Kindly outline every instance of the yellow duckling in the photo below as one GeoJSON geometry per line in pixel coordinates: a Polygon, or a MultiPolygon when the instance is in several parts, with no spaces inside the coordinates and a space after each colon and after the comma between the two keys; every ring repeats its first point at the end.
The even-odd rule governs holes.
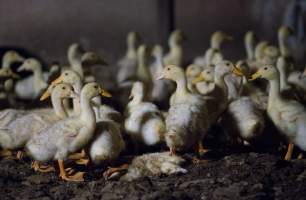
{"type": "Polygon", "coordinates": [[[290,160],[292,156],[293,146],[296,145],[301,149],[305,151],[306,149],[306,129],[305,125],[306,119],[306,111],[303,105],[296,101],[292,100],[288,100],[284,99],[281,95],[280,82],[280,76],[278,70],[274,66],[270,65],[266,65],[259,69],[256,73],[252,75],[252,80],[259,78],[263,78],[268,80],[270,85],[269,93],[268,106],[267,111],[269,116],[275,125],[282,134],[286,136],[289,142],[287,153],[285,157],[286,160],[290,160]]]}
{"type": "Polygon", "coordinates": [[[196,78],[201,72],[204,69],[200,66],[195,64],[193,64],[189,65],[186,69],[186,73],[188,88],[191,92],[196,93],[197,93],[197,91],[193,84],[192,85],[192,80],[196,78]]]}
{"type": "Polygon", "coordinates": [[[188,90],[187,85],[187,81],[183,69],[173,65],[169,66],[165,67],[159,79],[165,78],[171,80],[175,82],[177,86],[175,93],[172,95],[171,100],[170,106],[166,120],[166,131],[165,138],[167,146],[170,148],[170,154],[174,155],[178,149],[178,151],[187,150],[193,147],[197,147],[199,153],[205,152],[205,151],[202,145],[202,140],[207,133],[209,125],[208,120],[206,104],[205,100],[199,95],[193,94],[188,90]]]}
{"type": "Polygon", "coordinates": [[[74,175],[67,175],[64,165],[64,161],[68,158],[69,154],[76,152],[90,142],[94,135],[96,127],[96,121],[95,114],[92,108],[91,103],[91,99],[99,95],[99,94],[109,96],[97,83],[93,82],[85,85],[82,89],[80,96],[81,112],[79,116],[73,117],[69,117],[56,123],[44,130],[34,135],[31,139],[26,145],[27,152],[37,161],[44,162],[49,161],[54,159],[58,161],[60,172],[60,176],[63,180],[72,181],[83,181],[83,173],[79,172],[74,175]]]}

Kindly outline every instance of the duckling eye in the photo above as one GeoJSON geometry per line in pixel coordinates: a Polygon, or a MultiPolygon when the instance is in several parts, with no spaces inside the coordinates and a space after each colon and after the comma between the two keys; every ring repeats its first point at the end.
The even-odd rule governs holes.
{"type": "Polygon", "coordinates": [[[67,71],[66,73],[64,73],[65,76],[69,76],[68,75],[67,71]]]}
{"type": "Polygon", "coordinates": [[[207,73],[208,74],[210,74],[209,70],[207,73]]]}
{"type": "Polygon", "coordinates": [[[93,87],[96,89],[98,89],[98,86],[96,85],[93,87]]]}
{"type": "Polygon", "coordinates": [[[171,68],[167,68],[168,72],[170,69],[171,68]]]}
{"type": "Polygon", "coordinates": [[[265,67],[264,66],[264,70],[267,70],[269,68],[265,67]]]}
{"type": "Polygon", "coordinates": [[[64,86],[61,88],[64,90],[67,88],[64,86]]]}
{"type": "Polygon", "coordinates": [[[226,66],[230,66],[230,64],[228,63],[226,63],[226,66]]]}
{"type": "Polygon", "coordinates": [[[30,60],[29,60],[25,62],[28,64],[30,64],[30,60]]]}

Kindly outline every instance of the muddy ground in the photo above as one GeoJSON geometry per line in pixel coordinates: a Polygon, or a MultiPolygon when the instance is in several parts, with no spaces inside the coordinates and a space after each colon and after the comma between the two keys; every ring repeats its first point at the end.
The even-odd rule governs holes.
{"type": "MultiPolygon", "coordinates": [[[[55,173],[34,173],[30,168],[30,160],[26,158],[22,161],[10,160],[0,160],[0,200],[13,199],[38,199],[42,200],[55,199],[168,199],[199,199],[203,200],[218,199],[306,199],[306,160],[296,160],[288,162],[281,159],[280,154],[273,152],[267,153],[255,151],[249,149],[237,150],[227,149],[220,151],[212,151],[204,157],[210,161],[197,164],[193,164],[188,161],[184,167],[188,170],[188,174],[145,178],[134,182],[106,181],[101,176],[106,167],[98,167],[84,168],[87,172],[84,183],[77,183],[65,182],[59,179],[55,173]]],[[[190,154],[184,154],[185,158],[189,159],[194,155],[190,154]]]]}

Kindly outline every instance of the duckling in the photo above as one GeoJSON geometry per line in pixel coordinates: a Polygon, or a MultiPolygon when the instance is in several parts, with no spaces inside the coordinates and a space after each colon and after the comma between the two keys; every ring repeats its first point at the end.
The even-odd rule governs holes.
{"type": "Polygon", "coordinates": [[[200,66],[195,64],[189,64],[191,65],[187,66],[185,74],[186,74],[187,80],[188,88],[191,92],[195,93],[197,92],[196,87],[195,89],[193,83],[192,85],[192,80],[196,78],[201,72],[204,69],[200,66]]]}
{"type": "Polygon", "coordinates": [[[96,126],[96,121],[95,114],[92,108],[91,103],[91,99],[99,95],[99,94],[109,96],[97,83],[93,82],[85,85],[82,89],[80,96],[81,112],[79,116],[67,118],[56,123],[44,130],[34,135],[31,139],[26,145],[26,148],[29,154],[36,160],[42,162],[49,161],[53,159],[57,160],[59,166],[60,172],[60,176],[63,180],[70,181],[83,181],[83,173],[79,172],[74,175],[67,175],[65,169],[64,164],[64,160],[66,160],[69,154],[73,153],[82,148],[93,138],[95,132],[96,126]]]}
{"type": "Polygon", "coordinates": [[[244,43],[246,51],[247,56],[246,61],[249,66],[251,71],[255,71],[257,68],[257,64],[255,56],[255,43],[256,43],[255,39],[255,35],[253,31],[247,31],[244,38],[244,43]]]}
{"type": "Polygon", "coordinates": [[[154,153],[144,154],[136,157],[132,160],[130,165],[124,165],[118,168],[112,168],[106,171],[104,174],[106,178],[111,179],[117,176],[118,172],[122,171],[126,171],[126,175],[125,173],[119,180],[126,181],[131,181],[139,179],[139,178],[157,176],[164,174],[169,175],[182,173],[184,175],[188,171],[180,166],[186,161],[181,157],[176,155],[170,156],[168,152],[161,152],[159,153],[154,153]]]}
{"type": "Polygon", "coordinates": [[[303,72],[298,71],[294,71],[290,73],[287,80],[288,80],[289,84],[291,84],[298,88],[300,89],[298,90],[304,91],[305,94],[306,92],[306,78],[303,74],[303,72]]]}
{"type": "Polygon", "coordinates": [[[211,67],[206,69],[201,72],[202,74],[201,76],[200,74],[192,80],[191,84],[194,85],[195,88],[197,92],[203,96],[213,96],[213,94],[215,87],[214,78],[214,74],[215,68],[211,67]],[[205,77],[204,79],[202,78],[205,77]]]}
{"type": "Polygon", "coordinates": [[[195,79],[193,80],[193,84],[196,84],[200,82],[205,80],[210,81],[214,81],[214,85],[212,91],[209,92],[208,96],[212,97],[213,98],[206,100],[209,119],[209,124],[214,124],[220,116],[226,109],[230,100],[228,96],[229,91],[227,82],[226,81],[226,76],[229,76],[234,69],[235,68],[233,64],[229,61],[223,61],[221,62],[215,66],[214,71],[212,70],[214,69],[207,69],[203,70],[199,76],[195,79]]]}
{"type": "Polygon", "coordinates": [[[127,86],[131,87],[132,84],[131,80],[134,80],[137,69],[137,48],[139,41],[140,43],[140,38],[138,34],[135,32],[130,32],[127,37],[127,49],[126,54],[123,58],[119,60],[118,65],[117,83],[119,87],[123,87],[127,86]]]}
{"type": "Polygon", "coordinates": [[[156,80],[156,79],[162,71],[164,67],[163,60],[163,50],[161,46],[159,45],[155,45],[153,49],[152,54],[155,59],[155,62],[150,66],[151,74],[151,75],[153,79],[152,100],[154,102],[161,106],[165,105],[174,90],[174,85],[169,81],[165,80],[161,81],[162,80],[156,80]]]}
{"type": "Polygon", "coordinates": [[[283,57],[288,64],[289,70],[293,70],[294,61],[290,50],[289,47],[288,41],[289,37],[293,35],[293,30],[286,26],[281,26],[278,30],[278,44],[281,57],[283,57]]]}
{"type": "Polygon", "coordinates": [[[224,41],[229,41],[233,40],[232,36],[231,36],[226,33],[222,31],[217,31],[213,33],[210,40],[210,48],[207,50],[206,51],[204,56],[200,56],[195,58],[193,63],[198,65],[203,66],[211,64],[216,64],[222,61],[223,60],[223,56],[221,52],[221,46],[224,41]]]}
{"type": "MultiPolygon", "coordinates": [[[[254,54],[256,62],[259,64],[257,65],[261,65],[262,63],[261,64],[262,58],[263,58],[265,54],[264,52],[265,48],[270,44],[266,41],[261,41],[256,45],[255,50],[255,54],[254,54]]],[[[255,70],[257,70],[258,67],[257,66],[255,70]]],[[[252,70],[254,70],[253,67],[252,70]]]]}
{"type": "Polygon", "coordinates": [[[83,66],[82,68],[82,63],[81,59],[83,50],[82,51],[82,47],[79,45],[80,44],[74,43],[70,45],[67,52],[68,61],[71,68],[73,70],[77,72],[82,79],[84,77],[83,66]]]}
{"type": "Polygon", "coordinates": [[[14,90],[14,86],[15,80],[21,79],[19,75],[14,73],[10,68],[1,68],[0,71],[0,79],[1,83],[0,84],[3,84],[1,94],[0,92],[1,98],[6,99],[11,107],[17,107],[16,96],[13,90],[14,90]]]}
{"type": "Polygon", "coordinates": [[[23,57],[17,52],[13,50],[12,50],[5,52],[5,53],[2,59],[2,68],[9,69],[7,68],[11,69],[11,65],[14,63],[20,62],[20,63],[24,61],[25,58],[23,57]]]}
{"type": "Polygon", "coordinates": [[[306,111],[304,106],[298,102],[294,100],[289,100],[285,99],[281,96],[280,79],[280,75],[278,71],[274,66],[270,65],[266,65],[259,69],[257,72],[252,75],[251,80],[254,80],[258,78],[263,78],[268,80],[270,85],[269,92],[268,106],[267,111],[268,115],[280,132],[282,134],[287,137],[289,143],[287,152],[285,157],[286,161],[291,159],[294,145],[305,151],[306,149],[306,129],[305,124],[306,118],[306,111]]]}
{"type": "Polygon", "coordinates": [[[144,102],[145,90],[143,82],[135,82],[133,85],[130,96],[131,101],[128,103],[126,111],[126,119],[124,123],[124,127],[127,134],[130,135],[135,145],[135,151],[139,143],[145,145],[150,146],[158,144],[162,142],[164,137],[165,127],[164,121],[161,113],[157,107],[153,104],[149,102],[144,102]]]}
{"type": "Polygon", "coordinates": [[[166,66],[169,65],[176,65],[181,66],[183,61],[183,51],[182,44],[180,44],[184,41],[185,37],[182,31],[180,30],[176,30],[172,32],[169,38],[168,43],[170,49],[168,53],[164,56],[163,61],[166,66]]]}
{"type": "Polygon", "coordinates": [[[67,117],[67,115],[62,105],[62,99],[67,98],[74,97],[73,90],[71,86],[66,84],[60,84],[56,86],[52,85],[42,97],[41,100],[46,99],[50,94],[50,90],[52,90],[52,96],[51,94],[52,103],[54,110],[50,109],[46,110],[31,112],[23,116],[11,121],[4,125],[2,124],[0,128],[0,145],[3,149],[7,150],[11,150],[15,149],[22,148],[31,137],[36,133],[54,123],[58,121],[67,117]]]}
{"type": "Polygon", "coordinates": [[[111,161],[116,159],[125,148],[125,143],[121,134],[121,130],[120,127],[117,122],[114,121],[109,119],[105,119],[98,122],[95,134],[96,135],[92,141],[89,148],[89,155],[93,163],[98,164],[102,163],[104,161],[111,161]]]}
{"type": "Polygon", "coordinates": [[[44,90],[48,87],[48,83],[46,82],[47,78],[43,73],[41,64],[37,59],[33,58],[27,58],[23,63],[18,69],[19,72],[24,70],[33,72],[33,78],[24,79],[17,82],[15,87],[15,91],[18,97],[22,98],[23,99],[36,99],[41,93],[44,90]]]}
{"type": "Polygon", "coordinates": [[[271,65],[275,65],[277,61],[277,59],[279,55],[279,51],[277,47],[276,46],[268,45],[268,46],[264,48],[264,54],[262,58],[261,59],[261,64],[266,65],[264,64],[269,65],[269,64],[271,65]]]}
{"type": "Polygon", "coordinates": [[[202,145],[202,140],[207,133],[209,127],[207,113],[206,103],[204,99],[199,95],[193,94],[188,90],[187,85],[187,81],[183,69],[179,67],[174,65],[169,66],[165,67],[159,79],[165,78],[171,80],[175,82],[177,86],[176,90],[172,96],[170,106],[166,120],[166,129],[165,138],[167,146],[170,148],[170,154],[174,155],[178,149],[178,151],[187,150],[197,145],[197,149],[200,154],[205,151],[202,145]]]}
{"type": "Polygon", "coordinates": [[[153,85],[152,79],[149,67],[148,61],[150,53],[149,48],[145,45],[140,45],[137,51],[137,55],[138,63],[136,74],[136,80],[143,82],[145,87],[146,92],[146,96],[143,98],[150,99],[151,99],[151,97],[153,85]]]}

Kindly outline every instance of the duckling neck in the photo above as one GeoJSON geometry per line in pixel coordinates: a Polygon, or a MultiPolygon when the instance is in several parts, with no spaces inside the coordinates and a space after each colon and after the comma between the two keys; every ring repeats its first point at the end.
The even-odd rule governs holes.
{"type": "MultiPolygon", "coordinates": [[[[81,107],[80,104],[79,99],[75,98],[73,100],[73,110],[74,114],[79,115],[81,111],[81,107]]],[[[73,88],[77,94],[81,94],[82,85],[83,85],[81,80],[77,81],[73,86],[73,88]]]]}
{"type": "Polygon", "coordinates": [[[146,82],[150,81],[151,77],[150,72],[148,68],[147,61],[145,57],[144,56],[140,56],[138,59],[138,64],[137,73],[138,77],[140,80],[141,81],[146,82]]]}
{"type": "Polygon", "coordinates": [[[228,95],[228,88],[227,84],[226,84],[224,79],[225,79],[226,74],[220,74],[216,73],[215,76],[214,81],[215,79],[215,84],[220,88],[221,88],[223,92],[225,97],[229,96],[228,95]]]}
{"type": "Polygon", "coordinates": [[[254,41],[250,40],[246,40],[245,42],[245,46],[247,55],[247,59],[250,60],[254,60],[255,56],[254,53],[255,55],[254,49],[255,49],[254,45],[254,41]]]}
{"type": "Polygon", "coordinates": [[[11,64],[14,62],[10,59],[6,58],[7,59],[3,59],[2,64],[2,68],[9,69],[11,68],[11,64]]]}
{"type": "Polygon", "coordinates": [[[83,93],[81,93],[80,106],[81,104],[81,113],[80,118],[84,124],[88,127],[93,128],[95,128],[96,122],[95,114],[93,109],[91,103],[90,99],[83,93]]]}
{"type": "Polygon", "coordinates": [[[135,106],[141,104],[139,103],[143,102],[143,99],[144,95],[142,94],[140,95],[139,93],[138,95],[134,95],[133,99],[131,99],[133,100],[129,102],[129,108],[131,106],[135,106]]]}
{"type": "Polygon", "coordinates": [[[268,107],[269,107],[274,104],[277,103],[275,102],[281,100],[280,91],[280,81],[279,77],[278,77],[274,79],[269,81],[270,83],[270,87],[268,101],[268,107]]]}
{"type": "Polygon", "coordinates": [[[163,59],[162,55],[157,55],[155,56],[156,62],[155,60],[156,65],[154,66],[156,66],[156,70],[158,71],[155,71],[159,74],[162,73],[163,67],[163,59]]]}
{"type": "Polygon", "coordinates": [[[288,38],[287,37],[279,36],[278,43],[279,43],[279,47],[281,55],[287,57],[287,56],[291,56],[290,53],[288,42],[288,38]]]}
{"type": "Polygon", "coordinates": [[[278,68],[280,75],[280,86],[281,90],[283,90],[289,87],[287,79],[287,73],[285,68],[287,67],[281,67],[279,68],[278,68]]]}
{"type": "Polygon", "coordinates": [[[73,62],[71,66],[73,70],[79,74],[82,79],[84,77],[84,73],[82,64],[80,60],[73,62]]]}
{"type": "Polygon", "coordinates": [[[185,77],[186,76],[182,76],[180,79],[176,80],[175,81],[177,85],[176,91],[176,95],[177,94],[185,95],[189,93],[188,89],[187,88],[187,81],[185,77]]]}
{"type": "Polygon", "coordinates": [[[52,93],[51,98],[52,105],[56,115],[57,116],[61,119],[63,119],[67,117],[68,116],[63,106],[62,99],[57,96],[58,95],[53,94],[52,93]]]}
{"type": "Polygon", "coordinates": [[[44,79],[41,67],[42,66],[38,65],[37,66],[33,72],[34,74],[33,73],[34,79],[34,89],[38,92],[39,92],[43,89],[47,87],[47,84],[44,79]]]}
{"type": "Polygon", "coordinates": [[[133,59],[136,58],[136,54],[137,56],[136,52],[137,51],[136,49],[136,45],[133,43],[129,43],[128,42],[127,47],[126,57],[129,58],[133,59]]]}

